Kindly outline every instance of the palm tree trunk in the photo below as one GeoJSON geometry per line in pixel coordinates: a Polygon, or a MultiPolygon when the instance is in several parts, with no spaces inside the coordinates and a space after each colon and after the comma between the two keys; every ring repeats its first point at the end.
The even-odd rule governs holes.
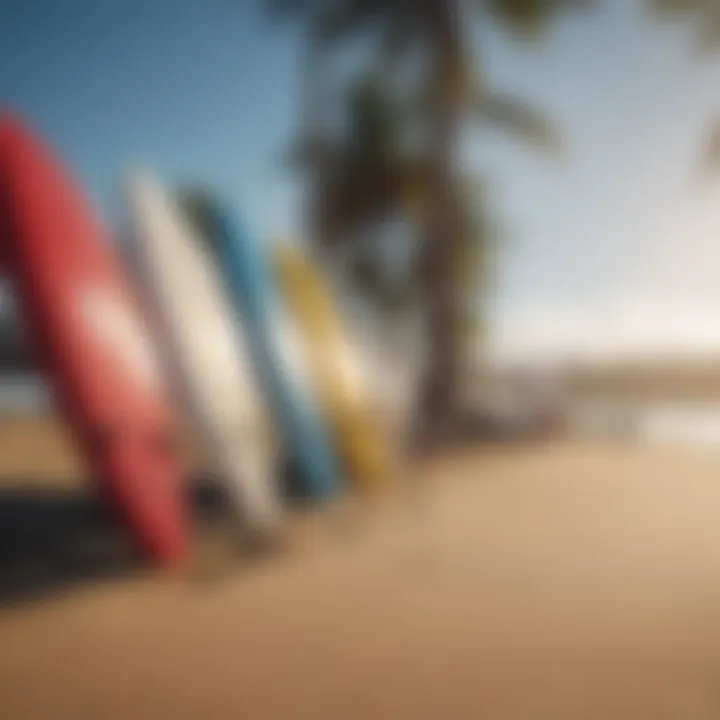
{"type": "Polygon", "coordinates": [[[457,2],[437,2],[433,27],[436,52],[435,63],[434,96],[431,104],[432,184],[428,216],[421,249],[421,282],[425,310],[428,355],[421,399],[421,433],[424,438],[444,436],[452,432],[456,416],[461,376],[463,311],[458,280],[458,261],[461,245],[459,216],[460,208],[460,192],[455,164],[455,147],[461,124],[461,108],[456,84],[461,38],[457,2]]]}

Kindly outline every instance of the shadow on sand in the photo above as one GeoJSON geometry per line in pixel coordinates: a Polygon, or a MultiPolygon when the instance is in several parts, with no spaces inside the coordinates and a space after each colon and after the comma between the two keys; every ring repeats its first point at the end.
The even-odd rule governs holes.
{"type": "MultiPolygon", "coordinates": [[[[43,598],[84,583],[95,583],[124,576],[143,570],[148,565],[135,549],[130,535],[116,519],[111,510],[88,490],[63,490],[48,488],[28,488],[26,483],[3,479],[0,495],[0,607],[43,598]]],[[[206,479],[193,484],[194,517],[197,524],[212,523],[224,515],[226,507],[218,484],[206,479]]]]}

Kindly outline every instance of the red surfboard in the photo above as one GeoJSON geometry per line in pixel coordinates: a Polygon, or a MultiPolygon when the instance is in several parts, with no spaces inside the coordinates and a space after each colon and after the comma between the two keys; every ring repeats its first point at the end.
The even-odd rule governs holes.
{"type": "Polygon", "coordinates": [[[160,564],[176,564],[186,556],[188,541],[186,500],[182,488],[182,465],[175,441],[175,425],[140,311],[113,246],[67,171],[19,120],[0,116],[0,253],[14,286],[25,319],[36,346],[39,361],[50,378],[60,406],[102,492],[133,531],[141,547],[160,564]]]}

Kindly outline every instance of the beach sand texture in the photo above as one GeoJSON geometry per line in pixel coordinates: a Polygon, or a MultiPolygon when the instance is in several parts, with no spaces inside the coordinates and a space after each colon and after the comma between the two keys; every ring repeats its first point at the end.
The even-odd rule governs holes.
{"type": "MultiPolygon", "coordinates": [[[[0,612],[0,717],[4,718],[241,718],[575,718],[712,718],[720,716],[720,457],[704,452],[566,442],[535,447],[470,450],[427,462],[408,473],[417,490],[392,496],[350,532],[340,533],[326,515],[318,512],[316,532],[301,534],[292,550],[280,558],[243,566],[216,583],[139,573],[57,588],[30,601],[4,603],[0,612]]],[[[73,454],[56,426],[44,421],[11,424],[0,424],[3,489],[29,487],[81,493],[82,485],[73,454]]]]}

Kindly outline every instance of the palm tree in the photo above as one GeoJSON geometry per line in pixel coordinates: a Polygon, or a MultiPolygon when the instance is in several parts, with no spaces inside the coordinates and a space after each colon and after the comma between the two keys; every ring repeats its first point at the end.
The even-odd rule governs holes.
{"type": "Polygon", "coordinates": [[[328,143],[313,111],[302,155],[311,163],[315,229],[322,245],[355,241],[358,229],[394,211],[411,209],[419,228],[417,277],[423,300],[431,355],[423,395],[424,414],[437,428],[449,427],[457,404],[463,336],[462,267],[469,214],[461,176],[455,159],[460,132],[470,117],[516,133],[544,150],[558,145],[553,129],[543,116],[510,97],[494,92],[478,79],[467,24],[471,11],[483,18],[492,15],[502,27],[526,39],[539,36],[556,10],[587,4],[578,0],[476,0],[472,3],[455,0],[269,0],[273,10],[306,22],[312,61],[308,63],[308,75],[323,66],[322,58],[347,42],[360,37],[375,39],[374,61],[376,71],[371,80],[364,78],[351,92],[352,129],[340,143],[328,143]],[[392,80],[400,74],[403,60],[422,59],[410,91],[401,101],[392,80]],[[426,139],[415,151],[404,150],[402,140],[410,135],[426,139]]]}

